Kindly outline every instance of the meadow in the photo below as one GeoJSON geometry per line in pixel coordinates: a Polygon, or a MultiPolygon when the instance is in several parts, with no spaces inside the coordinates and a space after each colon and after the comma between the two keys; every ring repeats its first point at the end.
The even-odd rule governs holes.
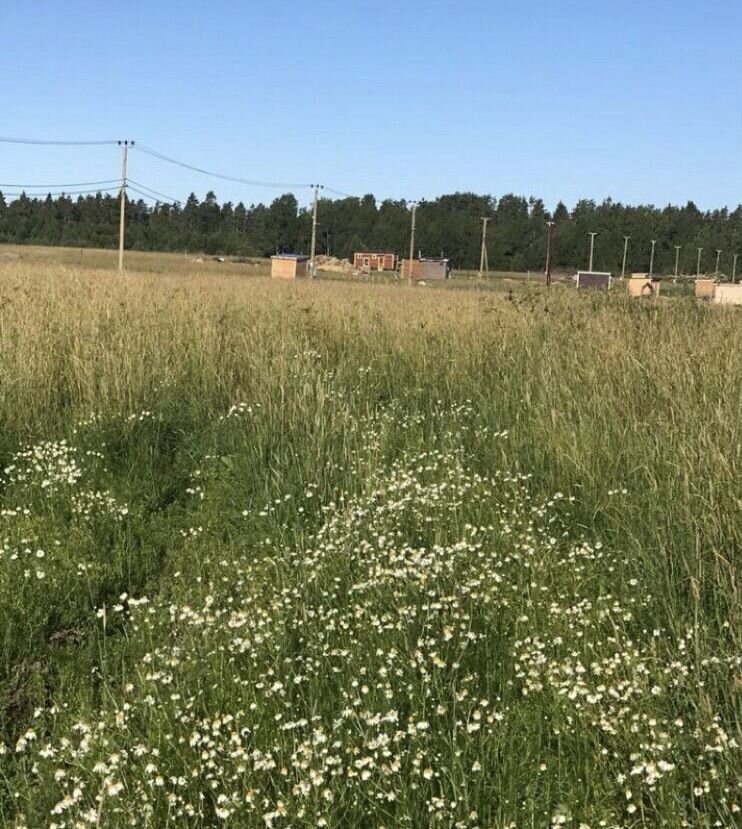
{"type": "Polygon", "coordinates": [[[0,826],[21,829],[160,827],[572,829],[734,828],[742,824],[740,549],[742,545],[742,346],[739,309],[696,304],[689,296],[648,302],[527,284],[513,291],[330,281],[274,282],[245,268],[144,255],[123,277],[99,263],[39,257],[0,263],[0,826]]]}

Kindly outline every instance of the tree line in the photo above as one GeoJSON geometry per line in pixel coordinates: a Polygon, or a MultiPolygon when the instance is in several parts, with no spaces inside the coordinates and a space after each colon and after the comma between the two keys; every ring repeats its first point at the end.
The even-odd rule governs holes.
{"type": "MultiPolygon", "coordinates": [[[[456,268],[478,268],[480,251],[481,216],[492,217],[488,230],[489,265],[492,270],[539,271],[545,267],[546,221],[554,221],[553,263],[556,269],[586,268],[588,263],[589,232],[597,232],[594,268],[620,272],[625,235],[631,236],[626,271],[647,271],[652,240],[656,239],[655,273],[671,273],[675,265],[675,245],[681,245],[680,272],[695,273],[698,246],[704,248],[702,270],[714,270],[717,249],[722,249],[721,271],[729,273],[733,254],[741,249],[742,207],[701,212],[691,201],[682,207],[629,206],[609,199],[599,203],[582,199],[570,210],[561,201],[551,213],[540,199],[508,194],[499,198],[471,193],[455,193],[419,203],[417,214],[416,255],[449,257],[456,268]]],[[[202,252],[211,255],[266,256],[279,252],[309,253],[311,231],[311,207],[300,207],[294,195],[285,193],[268,204],[219,203],[211,190],[201,201],[192,193],[184,204],[150,203],[132,198],[126,205],[126,247],[137,250],[202,252]]],[[[111,248],[118,244],[119,202],[117,195],[37,197],[24,194],[9,201],[0,192],[0,242],[111,248]]],[[[376,200],[372,194],[358,198],[320,199],[318,210],[317,252],[344,258],[362,250],[388,250],[406,256],[409,248],[410,206],[404,200],[376,200]]]]}

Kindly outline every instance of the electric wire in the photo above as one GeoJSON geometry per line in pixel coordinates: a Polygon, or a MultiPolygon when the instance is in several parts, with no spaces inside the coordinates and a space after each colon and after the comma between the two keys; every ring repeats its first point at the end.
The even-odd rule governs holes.
{"type": "Polygon", "coordinates": [[[127,189],[151,201],[163,204],[168,204],[177,205],[181,203],[178,200],[163,196],[163,194],[153,194],[153,191],[148,192],[130,183],[127,189]]]}
{"type": "Polygon", "coordinates": [[[47,188],[56,189],[72,187],[91,187],[99,185],[120,184],[121,178],[107,180],[66,183],[29,184],[23,183],[0,183],[0,188],[7,187],[17,189],[45,189],[47,188]]]}
{"type": "Polygon", "coordinates": [[[88,140],[78,141],[56,140],[33,139],[23,138],[6,137],[0,136],[0,143],[31,145],[73,146],[77,146],[114,145],[122,142],[114,139],[110,140],[88,140]]]}
{"type": "Polygon", "coordinates": [[[355,196],[325,185],[324,190],[334,195],[338,196],[342,198],[360,198],[357,196],[355,196]]]}
{"type": "MultiPolygon", "coordinates": [[[[288,188],[312,189],[318,187],[341,198],[357,198],[359,197],[331,187],[302,182],[280,182],[246,178],[213,171],[176,159],[146,145],[130,142],[130,147],[154,158],[210,177],[247,185],[277,189],[288,188]]],[[[59,140],[23,138],[0,136],[0,143],[27,145],[58,146],[89,146],[122,145],[122,141],[117,139],[97,140],[59,140]]],[[[117,182],[119,178],[97,182],[83,182],[64,184],[0,184],[0,187],[11,187],[26,190],[36,190],[48,187],[56,188],[101,185],[117,182]]],[[[178,199],[173,199],[140,183],[140,187],[175,203],[180,203],[178,199]]]]}
{"type": "Polygon", "coordinates": [[[195,166],[178,160],[140,144],[135,144],[132,148],[153,157],[167,162],[211,177],[248,185],[272,188],[302,188],[311,189],[312,185],[305,183],[273,182],[243,178],[219,173],[195,166]]]}
{"type": "MultiPolygon", "coordinates": [[[[146,200],[158,202],[161,200],[154,196],[141,190],[134,186],[127,186],[127,193],[135,193],[146,200]]],[[[135,201],[130,198],[129,201],[135,201]]]]}
{"type": "Polygon", "coordinates": [[[109,188],[98,188],[94,190],[64,190],[55,192],[53,191],[30,194],[24,191],[18,192],[2,192],[2,197],[18,197],[25,196],[30,198],[30,200],[42,200],[49,196],[93,195],[120,191],[120,187],[113,187],[109,188]]]}
{"type": "Polygon", "coordinates": [[[141,190],[148,191],[155,196],[165,200],[174,204],[179,204],[181,201],[158,191],[150,187],[132,179],[128,178],[126,183],[134,189],[138,188],[141,190]]]}

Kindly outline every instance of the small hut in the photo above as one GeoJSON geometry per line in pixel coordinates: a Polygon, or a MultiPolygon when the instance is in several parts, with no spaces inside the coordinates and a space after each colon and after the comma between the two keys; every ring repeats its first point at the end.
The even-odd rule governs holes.
{"type": "Polygon", "coordinates": [[[716,285],[713,299],[714,303],[729,305],[742,305],[742,283],[720,283],[716,285]]]}
{"type": "Polygon", "coordinates": [[[423,258],[419,259],[413,259],[410,267],[410,259],[401,259],[401,276],[404,278],[410,278],[414,281],[432,281],[448,279],[450,274],[450,264],[448,259],[442,259],[423,258]]]}
{"type": "Polygon", "coordinates": [[[271,257],[271,278],[292,279],[307,277],[307,269],[308,257],[304,255],[292,254],[279,254],[271,257]]]}
{"type": "Polygon", "coordinates": [[[396,267],[396,255],[391,252],[354,252],[353,265],[355,269],[360,270],[393,271],[396,267]]]}
{"type": "Polygon", "coordinates": [[[708,301],[714,300],[715,292],[717,286],[714,279],[704,278],[697,278],[694,283],[694,294],[696,298],[708,301]]]}
{"type": "Polygon", "coordinates": [[[635,298],[650,297],[658,297],[660,290],[660,282],[656,282],[651,279],[648,274],[640,274],[633,274],[627,282],[628,295],[635,298]]]}

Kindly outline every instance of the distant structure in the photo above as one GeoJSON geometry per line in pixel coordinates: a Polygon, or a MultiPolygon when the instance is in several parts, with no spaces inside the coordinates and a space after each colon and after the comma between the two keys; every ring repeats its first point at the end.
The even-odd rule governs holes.
{"type": "Polygon", "coordinates": [[[708,301],[714,300],[715,295],[716,283],[714,279],[708,278],[696,278],[694,282],[694,294],[697,299],[708,301]]]}
{"type": "Polygon", "coordinates": [[[303,278],[308,275],[308,257],[304,255],[292,254],[279,254],[271,257],[271,278],[292,279],[303,278]]]}
{"type": "Polygon", "coordinates": [[[396,254],[388,252],[355,252],[353,259],[353,265],[355,269],[360,270],[365,269],[383,271],[387,270],[391,271],[395,270],[397,261],[396,254]]]}
{"type": "Polygon", "coordinates": [[[742,283],[720,283],[716,285],[713,298],[713,302],[718,304],[733,305],[742,305],[742,283]]]}
{"type": "Polygon", "coordinates": [[[608,272],[582,271],[578,271],[576,277],[577,289],[605,290],[609,289],[611,285],[612,275],[608,272]]]}
{"type": "Polygon", "coordinates": [[[401,276],[404,278],[410,278],[415,281],[432,281],[448,279],[450,274],[450,260],[443,258],[422,258],[420,259],[413,259],[410,266],[410,259],[403,259],[401,262],[401,276]]]}
{"type": "Polygon", "coordinates": [[[657,297],[660,292],[660,281],[653,281],[649,275],[644,273],[632,273],[630,278],[627,283],[627,288],[629,296],[636,298],[649,297],[657,297]]]}

